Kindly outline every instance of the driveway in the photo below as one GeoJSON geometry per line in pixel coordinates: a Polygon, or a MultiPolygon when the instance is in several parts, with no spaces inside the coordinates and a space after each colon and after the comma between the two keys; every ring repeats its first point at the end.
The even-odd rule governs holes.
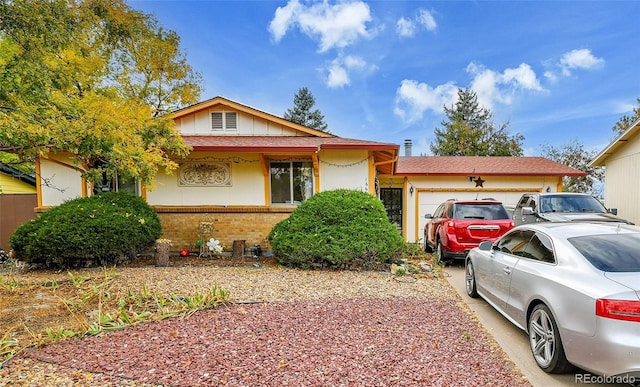
{"type": "Polygon", "coordinates": [[[534,387],[559,386],[583,386],[587,384],[591,386],[630,386],[626,384],[599,384],[585,378],[594,377],[585,371],[580,371],[576,374],[552,375],[546,373],[539,368],[532,357],[529,347],[528,337],[525,332],[517,328],[481,298],[473,299],[466,294],[464,276],[464,265],[460,263],[446,268],[445,272],[450,283],[461,296],[463,300],[475,314],[480,322],[485,328],[496,340],[507,354],[530,382],[534,387]]]}

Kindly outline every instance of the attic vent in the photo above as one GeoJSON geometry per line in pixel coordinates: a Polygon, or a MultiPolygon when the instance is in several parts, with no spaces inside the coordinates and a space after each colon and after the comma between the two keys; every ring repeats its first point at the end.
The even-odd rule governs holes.
{"type": "Polygon", "coordinates": [[[212,130],[222,130],[223,128],[223,116],[222,112],[212,112],[211,115],[212,130]]]}
{"type": "Polygon", "coordinates": [[[228,129],[237,129],[237,116],[236,112],[226,112],[225,114],[226,126],[224,126],[228,129]]]}

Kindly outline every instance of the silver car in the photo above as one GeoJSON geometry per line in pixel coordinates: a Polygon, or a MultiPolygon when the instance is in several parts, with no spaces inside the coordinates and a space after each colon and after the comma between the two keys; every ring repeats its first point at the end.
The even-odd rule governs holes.
{"type": "Polygon", "coordinates": [[[494,242],[483,242],[476,248],[471,250],[465,261],[466,268],[465,281],[468,295],[475,298],[480,296],[514,324],[528,333],[532,353],[538,366],[548,373],[567,373],[576,366],[597,375],[630,378],[640,382],[640,227],[623,224],[595,223],[542,223],[518,226],[494,242]]]}

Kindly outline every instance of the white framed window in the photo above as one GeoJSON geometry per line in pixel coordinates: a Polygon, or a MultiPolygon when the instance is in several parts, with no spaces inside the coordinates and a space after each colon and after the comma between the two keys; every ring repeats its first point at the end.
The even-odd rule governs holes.
{"type": "Polygon", "coordinates": [[[114,192],[123,191],[131,193],[137,196],[140,196],[140,184],[137,180],[129,179],[125,180],[119,175],[111,179],[107,178],[106,174],[103,174],[102,179],[94,183],[93,190],[94,194],[102,192],[114,192]]]}
{"type": "Polygon", "coordinates": [[[210,113],[211,121],[211,127],[212,131],[223,131],[230,130],[234,131],[237,130],[237,112],[216,111],[210,113]]]}
{"type": "Polygon", "coordinates": [[[271,204],[298,204],[313,195],[313,163],[310,161],[275,161],[270,163],[270,178],[271,204]]]}

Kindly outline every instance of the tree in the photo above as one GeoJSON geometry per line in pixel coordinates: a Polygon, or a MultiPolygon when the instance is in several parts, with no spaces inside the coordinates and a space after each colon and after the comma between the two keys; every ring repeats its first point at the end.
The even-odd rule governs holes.
{"type": "Polygon", "coordinates": [[[315,99],[308,89],[306,87],[302,87],[294,96],[294,106],[292,109],[288,109],[284,114],[284,118],[289,121],[308,127],[330,133],[327,129],[327,125],[324,121],[324,115],[317,109],[312,111],[312,109],[315,104],[315,99]]]}
{"type": "Polygon", "coordinates": [[[597,155],[597,150],[589,151],[585,150],[583,145],[578,139],[574,139],[573,141],[560,146],[546,145],[541,146],[544,157],[559,163],[569,166],[587,173],[586,177],[572,176],[563,178],[563,191],[592,193],[595,196],[599,196],[602,192],[602,184],[604,180],[604,169],[601,167],[590,167],[589,164],[597,155]]]}
{"type": "Polygon", "coordinates": [[[635,122],[640,118],[640,98],[637,98],[636,101],[639,105],[633,109],[633,114],[630,116],[625,115],[621,117],[619,121],[612,127],[613,133],[613,139],[619,136],[629,128],[635,122]]]}
{"type": "Polygon", "coordinates": [[[476,93],[468,89],[458,89],[458,99],[454,106],[444,108],[445,113],[449,119],[441,121],[442,129],[438,128],[434,129],[435,139],[430,145],[431,152],[435,155],[452,156],[523,156],[522,144],[525,138],[520,134],[510,136],[507,130],[508,123],[502,124],[499,128],[495,127],[492,121],[493,114],[487,109],[479,106],[476,93]]]}
{"type": "Polygon", "coordinates": [[[117,175],[124,179],[133,178],[149,184],[159,169],[174,170],[177,166],[172,158],[186,155],[189,150],[175,130],[170,111],[198,101],[200,76],[191,69],[179,48],[179,38],[174,32],[164,30],[153,17],[129,8],[123,0],[0,0],[0,150],[14,153],[24,162],[52,153],[66,153],[88,181],[94,182],[117,175]]]}

